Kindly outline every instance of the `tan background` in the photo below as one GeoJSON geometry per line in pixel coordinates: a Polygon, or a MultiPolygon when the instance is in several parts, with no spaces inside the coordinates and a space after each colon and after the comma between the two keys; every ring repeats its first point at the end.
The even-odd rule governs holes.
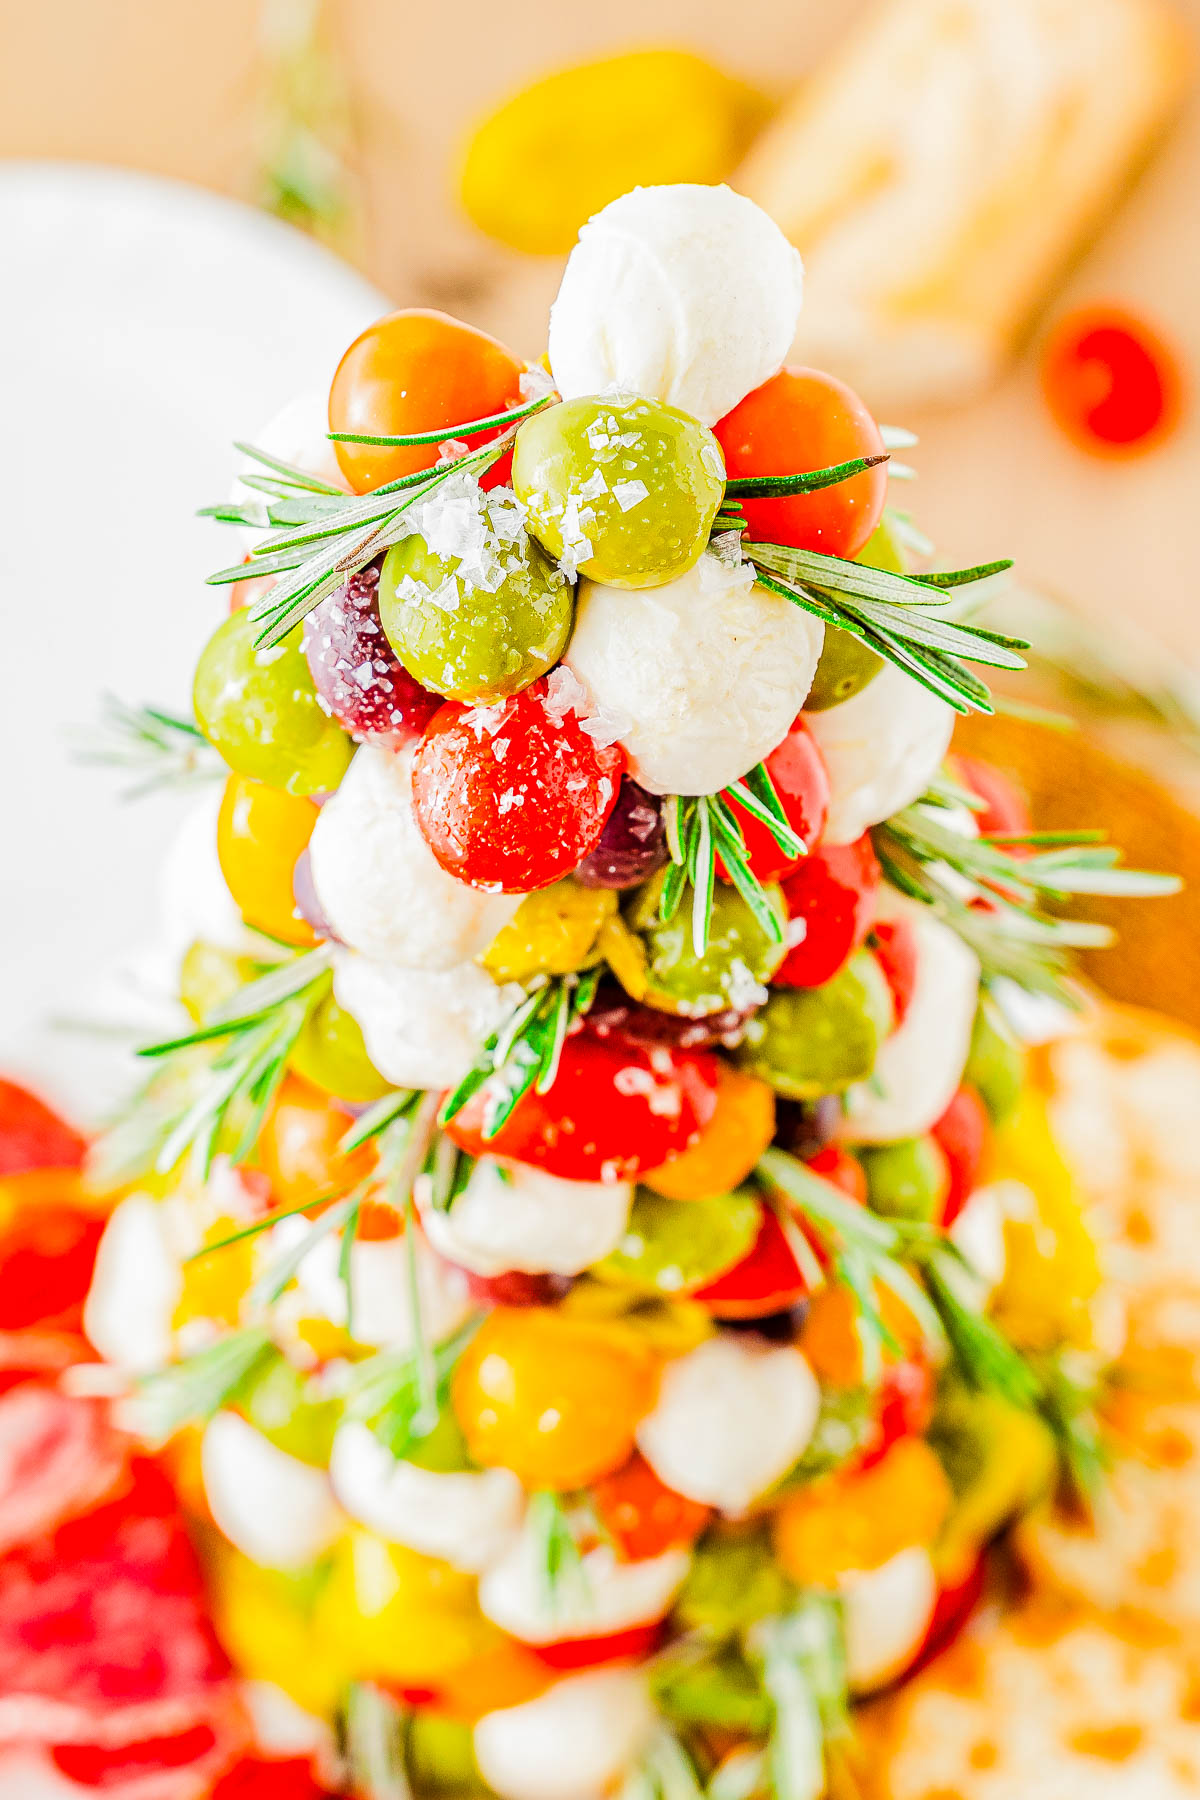
{"type": "MultiPolygon", "coordinates": [[[[626,0],[586,7],[577,0],[422,0],[338,0],[331,10],[337,47],[353,100],[363,207],[362,265],[398,301],[440,304],[493,327],[527,353],[537,352],[558,270],[552,262],[515,265],[453,214],[454,146],[471,117],[516,85],[564,61],[646,42],[685,42],[775,92],[783,92],[864,9],[864,0],[626,0]]],[[[1027,351],[989,399],[957,414],[903,421],[921,430],[919,516],[948,556],[1016,555],[1024,573],[1072,596],[1097,616],[1136,620],[1200,662],[1200,590],[1193,572],[1200,424],[1194,405],[1172,443],[1133,464],[1110,466],[1088,459],[1059,439],[1037,399],[1034,355],[1027,351]]],[[[149,168],[245,196],[253,191],[262,91],[258,5],[245,0],[0,0],[0,155],[84,158],[149,168]]],[[[1200,110],[1194,104],[1113,222],[1052,303],[1051,313],[1073,297],[1117,297],[1160,321],[1179,343],[1189,370],[1200,366],[1200,110]]],[[[1200,31],[1200,0],[1175,0],[1178,6],[1200,31]]],[[[1078,0],[1081,32],[1087,30],[1088,0],[1078,0]]]]}

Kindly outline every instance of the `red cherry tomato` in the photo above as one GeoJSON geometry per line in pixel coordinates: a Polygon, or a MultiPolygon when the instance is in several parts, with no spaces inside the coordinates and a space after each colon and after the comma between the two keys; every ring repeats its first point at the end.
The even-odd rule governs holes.
{"type": "Polygon", "coordinates": [[[986,1557],[982,1553],[965,1576],[957,1582],[941,1587],[925,1636],[912,1661],[898,1679],[907,1680],[924,1668],[939,1654],[950,1647],[965,1628],[984,1593],[987,1569],[986,1557]]]}
{"type": "Polygon", "coordinates": [[[52,1167],[75,1168],[82,1163],[85,1141],[35,1095],[15,1083],[0,1078],[0,1178],[18,1175],[39,1169],[52,1167]]]}
{"type": "Polygon", "coordinates": [[[67,1204],[52,1201],[19,1207],[0,1236],[0,1331],[17,1331],[38,1324],[51,1324],[63,1329],[77,1329],[90,1283],[104,1220],[67,1204]]]}
{"type": "Polygon", "coordinates": [[[255,1756],[241,1759],[219,1779],[211,1791],[210,1800],[335,1800],[335,1793],[317,1781],[308,1758],[262,1758],[255,1756]]]}
{"type": "MultiPolygon", "coordinates": [[[[809,849],[820,840],[828,814],[830,791],[828,774],[807,722],[802,714],[765,762],[788,823],[809,849]]],[[[752,872],[760,882],[772,882],[796,867],[802,859],[789,856],[777,843],[766,827],[735,801],[731,803],[743,831],[752,872]]],[[[723,879],[729,879],[724,864],[718,858],[718,869],[723,879]]]]}
{"type": "Polygon", "coordinates": [[[717,1318],[754,1319],[786,1310],[808,1295],[809,1286],[799,1266],[777,1215],[771,1207],[764,1205],[758,1235],[748,1255],[710,1284],[693,1292],[691,1298],[703,1305],[717,1318]]]}
{"type": "Polygon", "coordinates": [[[805,1160],[808,1167],[855,1202],[865,1206],[868,1192],[866,1175],[862,1165],[854,1155],[840,1145],[830,1143],[805,1160]]]}
{"type": "Polygon", "coordinates": [[[943,1115],[932,1128],[932,1135],[944,1154],[949,1169],[949,1187],[943,1209],[941,1223],[947,1228],[958,1217],[978,1182],[991,1137],[990,1120],[981,1098],[972,1087],[963,1084],[957,1091],[943,1115]]]}
{"type": "MultiPolygon", "coordinates": [[[[729,477],[802,473],[885,452],[879,428],[858,395],[835,377],[809,368],[786,368],[751,393],[713,428],[724,452],[729,477]]],[[[742,502],[751,537],[851,559],[859,553],[879,523],[887,490],[886,465],[881,464],[846,481],[811,494],[772,499],[747,499],[742,502]]]]}
{"type": "Polygon", "coordinates": [[[445,1128],[453,1141],[473,1155],[492,1154],[537,1166],[563,1178],[581,1180],[628,1180],[657,1167],[693,1141],[715,1112],[719,1070],[718,1059],[710,1051],[639,1047],[620,1040],[597,1038],[586,1029],[566,1039],[556,1079],[544,1096],[530,1088],[492,1140],[482,1137],[488,1094],[482,1088],[445,1128]]]}
{"type": "Polygon", "coordinates": [[[534,1656],[550,1668],[562,1672],[582,1670],[621,1661],[638,1662],[653,1653],[662,1638],[664,1628],[662,1620],[630,1627],[618,1632],[595,1637],[563,1640],[553,1644],[531,1646],[534,1656]]]}
{"type": "MultiPolygon", "coordinates": [[[[410,435],[455,425],[503,412],[519,403],[522,365],[496,338],[438,311],[415,308],[395,312],[367,328],[346,351],[335,374],[329,397],[329,430],[369,435],[410,435]]],[[[405,447],[386,447],[339,443],[334,447],[339,465],[353,492],[363,493],[437,463],[441,447],[438,443],[405,447]]],[[[493,430],[464,439],[474,449],[496,434],[493,430]]]]}
{"type": "Polygon", "coordinates": [[[620,1558],[625,1561],[636,1561],[654,1557],[676,1547],[693,1543],[711,1518],[711,1508],[688,1499],[664,1484],[646,1461],[636,1452],[626,1465],[595,1483],[591,1497],[597,1514],[620,1558]]]}
{"type": "Polygon", "coordinates": [[[1163,440],[1179,421],[1183,384],[1177,356],[1150,324],[1119,307],[1092,305],[1071,313],[1053,330],[1042,356],[1042,388],[1051,416],[1078,447],[1099,455],[1120,456],[1142,451],[1163,440]]]}
{"type": "Polygon", "coordinates": [[[954,766],[962,784],[984,803],[983,809],[973,814],[980,835],[1022,835],[1031,831],[1032,821],[1027,800],[1015,781],[994,765],[981,759],[955,754],[954,766]]]}
{"type": "Polygon", "coordinates": [[[803,859],[782,886],[792,928],[789,937],[798,937],[773,979],[776,985],[818,987],[833,977],[865,938],[870,927],[882,874],[868,835],[849,845],[820,847],[803,859]],[[798,934],[798,921],[804,924],[803,936],[798,934]]]}
{"type": "Polygon", "coordinates": [[[461,881],[493,891],[524,892],[547,886],[571,872],[596,845],[617,799],[624,757],[617,746],[600,746],[581,729],[577,715],[549,709],[544,679],[490,708],[447,703],[435,714],[416,750],[412,779],[414,812],[423,834],[441,866],[461,881]]]}
{"type": "Polygon", "coordinates": [[[865,1469],[879,1462],[896,1442],[905,1437],[924,1434],[932,1417],[935,1399],[935,1380],[929,1364],[922,1359],[911,1357],[885,1365],[875,1399],[876,1415],[871,1437],[859,1455],[856,1466],[865,1469]]]}
{"type": "MultiPolygon", "coordinates": [[[[91,1744],[68,1744],[52,1747],[50,1753],[53,1763],[68,1780],[101,1793],[118,1786],[140,1784],[139,1778],[150,1783],[155,1775],[162,1775],[171,1770],[184,1770],[212,1752],[218,1743],[212,1725],[201,1723],[172,1735],[114,1747],[91,1744]]],[[[263,1800],[276,1800],[270,1789],[258,1789],[263,1800]]],[[[223,1794],[220,1785],[214,1794],[223,1794]]],[[[304,1792],[297,1789],[297,1800],[304,1792]]],[[[320,1792],[310,1787],[309,1794],[320,1792]]]]}
{"type": "Polygon", "coordinates": [[[910,920],[901,918],[876,921],[871,933],[874,952],[892,993],[894,1016],[894,1029],[898,1029],[907,1014],[916,985],[918,969],[918,950],[915,932],[910,920]]]}

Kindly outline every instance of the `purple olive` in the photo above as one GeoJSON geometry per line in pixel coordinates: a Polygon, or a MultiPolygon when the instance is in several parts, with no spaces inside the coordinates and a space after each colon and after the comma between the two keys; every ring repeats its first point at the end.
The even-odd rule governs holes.
{"type": "Polygon", "coordinates": [[[816,1155],[835,1138],[842,1116],[841,1098],[835,1094],[825,1094],[811,1101],[794,1101],[777,1098],[775,1142],[795,1157],[806,1160],[816,1155]]]}
{"type": "Polygon", "coordinates": [[[323,939],[337,941],[336,934],[324,913],[317,895],[312,877],[310,855],[307,847],[300,854],[295,865],[293,876],[293,895],[297,910],[316,935],[323,939]]]}
{"type": "Polygon", "coordinates": [[[588,1015],[588,1028],[600,1038],[617,1037],[627,1043],[646,1048],[664,1047],[680,1049],[704,1048],[716,1045],[732,1048],[741,1041],[746,1023],[756,1009],[752,1007],[741,1011],[730,1009],[697,1018],[668,1013],[630,1000],[619,987],[606,982],[600,989],[588,1015]]]}
{"type": "Polygon", "coordinates": [[[606,823],[599,842],[575,871],[576,880],[591,888],[625,889],[641,884],[669,860],[661,802],[629,777],[624,775],[615,806],[606,823]]]}

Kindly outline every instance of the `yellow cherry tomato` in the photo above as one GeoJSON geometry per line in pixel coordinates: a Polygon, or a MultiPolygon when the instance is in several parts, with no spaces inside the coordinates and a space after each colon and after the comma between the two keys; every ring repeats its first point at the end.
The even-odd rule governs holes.
{"type": "Polygon", "coordinates": [[[555,1679],[554,1672],[519,1641],[503,1638],[500,1642],[478,1654],[457,1668],[446,1671],[437,1685],[438,1709],[454,1717],[473,1722],[488,1712],[516,1706],[535,1698],[547,1689],[555,1679]]]}
{"type": "Polygon", "coordinates": [[[329,994],[312,1011],[292,1052],[290,1063],[294,1071],[321,1091],[353,1104],[366,1104],[381,1098],[392,1089],[370,1061],[360,1024],[329,994]]]}
{"type": "Polygon", "coordinates": [[[475,1580],[446,1564],[365,1531],[354,1531],[335,1553],[332,1570],[314,1606],[314,1625],[337,1660],[352,1669],[355,1678],[436,1689],[444,1675],[502,1644],[502,1634],[477,1610],[475,1580]]]}
{"type": "MultiPolygon", "coordinates": [[[[254,1279],[255,1242],[252,1238],[244,1240],[185,1263],[182,1272],[182,1288],[172,1319],[174,1329],[194,1319],[201,1318],[230,1326],[239,1324],[242,1301],[254,1279]]],[[[225,1216],[215,1220],[205,1231],[203,1245],[216,1244],[236,1233],[246,1222],[225,1216]]]]}
{"type": "Polygon", "coordinates": [[[1086,1224],[1081,1195],[1053,1137],[1044,1099],[1033,1086],[1026,1087],[1010,1120],[995,1134],[991,1181],[1020,1183],[1028,1199],[1025,1207],[1012,1206],[1004,1224],[1007,1255],[1004,1276],[992,1299],[992,1311],[1002,1330],[1023,1349],[1045,1349],[1066,1342],[1088,1348],[1092,1342],[1092,1305],[1102,1281],[1098,1248],[1086,1224]]]}
{"type": "Polygon", "coordinates": [[[511,248],[536,255],[568,252],[587,217],[636,185],[721,182],[737,163],[767,113],[762,97],[694,54],[676,50],[645,50],[608,58],[557,72],[523,89],[480,124],[467,147],[461,177],[461,199],[466,212],[480,229],[511,248]]]}
{"type": "Polygon", "coordinates": [[[734,1190],[747,1178],[774,1137],[775,1105],[773,1090],[766,1083],[722,1061],[715,1112],[694,1143],[659,1168],[641,1177],[643,1184],[665,1197],[682,1201],[704,1199],[734,1190]]]}
{"type": "Polygon", "coordinates": [[[322,1570],[296,1577],[261,1568],[222,1543],[216,1545],[209,1561],[209,1591],[216,1631],[242,1678],[269,1682],[278,1686],[307,1712],[331,1718],[354,1672],[354,1664],[345,1658],[343,1644],[335,1643],[325,1629],[325,1616],[318,1616],[318,1602],[323,1585],[331,1578],[322,1570]]]}
{"type": "Polygon", "coordinates": [[[654,1402],[655,1364],[651,1356],[635,1347],[626,1334],[543,1309],[498,1309],[487,1318],[457,1366],[452,1391],[453,1405],[473,1459],[486,1466],[508,1466],[527,1487],[566,1490],[582,1487],[622,1465],[633,1450],[636,1425],[654,1402]]]}
{"type": "Polygon", "coordinates": [[[311,948],[318,939],[297,910],[293,892],[294,870],[300,854],[306,849],[319,812],[313,801],[234,773],[227,780],[218,819],[217,848],[221,868],[232,897],[248,924],[288,943],[311,948]]]}
{"type": "Polygon", "coordinates": [[[949,1481],[936,1455],[924,1440],[912,1436],[898,1440],[881,1460],[866,1470],[819,1479],[787,1499],[776,1516],[774,1527],[777,1554],[785,1572],[800,1585],[829,1585],[845,1572],[875,1570],[909,1545],[932,1545],[949,1511],[952,1496],[949,1481]]]}
{"type": "Polygon", "coordinates": [[[259,1162],[270,1180],[277,1206],[285,1208],[302,1205],[339,1194],[369,1175],[376,1157],[369,1144],[347,1156],[337,1146],[352,1124],[348,1114],[332,1105],[327,1096],[293,1074],[285,1078],[267,1116],[258,1143],[259,1162]]]}
{"type": "Polygon", "coordinates": [[[524,982],[539,974],[566,974],[580,969],[594,953],[603,924],[617,911],[617,894],[611,890],[586,888],[569,877],[526,896],[514,915],[478,960],[497,982],[524,982]]]}

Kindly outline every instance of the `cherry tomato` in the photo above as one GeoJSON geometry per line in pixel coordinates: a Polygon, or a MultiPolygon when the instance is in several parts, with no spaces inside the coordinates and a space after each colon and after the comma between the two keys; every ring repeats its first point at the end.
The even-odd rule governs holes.
{"type": "Polygon", "coordinates": [[[1168,436],[1179,420],[1183,382],[1176,353],[1148,323],[1122,308],[1094,304],[1068,314],[1053,331],[1043,352],[1042,390],[1053,419],[1078,447],[1099,455],[1122,456],[1148,449],[1168,436]]]}
{"type": "Polygon", "coordinates": [[[653,1558],[681,1545],[690,1545],[704,1529],[711,1516],[711,1509],[679,1494],[662,1482],[648,1463],[637,1452],[628,1463],[596,1484],[592,1492],[594,1508],[619,1557],[626,1562],[653,1558]]]}
{"type": "Polygon", "coordinates": [[[364,1146],[347,1157],[337,1147],[349,1127],[349,1117],[331,1104],[328,1097],[295,1075],[289,1075],[283,1082],[269,1112],[258,1141],[259,1158],[270,1181],[277,1207],[290,1207],[305,1204],[342,1192],[369,1173],[375,1160],[369,1146],[364,1146]]]}
{"type": "Polygon", "coordinates": [[[311,948],[318,941],[311,927],[298,913],[293,888],[296,861],[306,848],[318,815],[318,808],[309,798],[292,795],[259,781],[235,774],[227,779],[218,818],[217,849],[221,869],[235,903],[248,924],[290,944],[311,948]]]}
{"type": "Polygon", "coordinates": [[[858,1456],[855,1466],[864,1469],[871,1467],[882,1459],[894,1444],[904,1437],[924,1435],[932,1417],[936,1395],[936,1383],[930,1365],[923,1357],[910,1356],[885,1364],[875,1399],[875,1419],[870,1437],[858,1456]]]}
{"type": "MultiPolygon", "coordinates": [[[[277,576],[254,576],[248,571],[246,578],[235,583],[230,588],[229,611],[232,613],[252,604],[262,597],[276,585],[277,576]]],[[[245,564],[250,565],[252,560],[248,555],[244,560],[245,564]]]]}
{"type": "Polygon", "coordinates": [[[655,1365],[653,1359],[608,1327],[565,1317],[550,1309],[500,1310],[487,1317],[461,1358],[452,1381],[452,1404],[472,1456],[480,1465],[509,1467],[527,1487],[569,1490],[588,1485],[626,1463],[634,1448],[634,1430],[655,1399],[655,1365]]]}
{"type": "Polygon", "coordinates": [[[783,892],[792,926],[788,939],[798,938],[772,979],[777,986],[820,987],[837,973],[868,934],[882,875],[868,834],[849,845],[826,845],[810,853],[783,883],[783,892]],[[799,921],[806,927],[799,936],[799,921]]]}
{"type": "MultiPolygon", "coordinates": [[[[884,453],[883,437],[867,409],[852,389],[831,375],[809,368],[785,368],[751,393],[713,429],[724,452],[729,478],[800,473],[884,453]]],[[[807,495],[741,501],[752,538],[853,559],[866,544],[882,517],[887,487],[886,465],[881,464],[846,481],[807,495]]]]}
{"type": "Polygon", "coordinates": [[[317,1781],[308,1758],[269,1758],[254,1756],[241,1759],[221,1777],[211,1791],[210,1800],[335,1800],[335,1792],[317,1781]]]}
{"type": "Polygon", "coordinates": [[[697,1200],[730,1192],[746,1179],[774,1136],[775,1098],[769,1085],[722,1060],[719,1064],[717,1102],[712,1117],[691,1146],[643,1177],[645,1185],[655,1192],[675,1200],[697,1200]]]}
{"type": "Polygon", "coordinates": [[[941,1587],[924,1639],[911,1661],[898,1679],[909,1679],[954,1643],[964,1629],[984,1594],[987,1571],[987,1557],[982,1552],[971,1565],[969,1571],[962,1579],[941,1587]]]}
{"type": "Polygon", "coordinates": [[[0,1079],[0,1177],[12,1176],[44,1168],[76,1168],[82,1163],[85,1141],[36,1096],[16,1083],[0,1079]]]}
{"type": "Polygon", "coordinates": [[[569,1639],[546,1645],[532,1646],[534,1654],[549,1668],[560,1672],[579,1671],[618,1662],[638,1662],[653,1654],[664,1634],[664,1622],[660,1620],[632,1626],[617,1632],[588,1638],[569,1639]]]}
{"type": "Polygon", "coordinates": [[[786,1499],[775,1518],[775,1546],[786,1574],[802,1585],[832,1583],[841,1573],[877,1569],[906,1547],[933,1543],[952,1502],[950,1485],[940,1462],[926,1441],[912,1437],[896,1442],[885,1456],[868,1469],[847,1469],[808,1484],[786,1499]]]}
{"type": "MultiPolygon", "coordinates": [[[[810,848],[820,840],[828,813],[830,790],[828,774],[807,722],[801,714],[782,741],[764,761],[788,822],[798,837],[810,848]]],[[[790,856],[780,848],[766,827],[734,800],[731,804],[741,826],[752,872],[763,883],[776,881],[797,866],[802,859],[790,856]]],[[[724,880],[729,878],[724,863],[718,857],[718,871],[724,880]]]]}
{"type": "Polygon", "coordinates": [[[876,922],[871,931],[872,947],[891,991],[894,1011],[894,1029],[898,1029],[907,1014],[915,990],[918,968],[918,950],[915,932],[910,921],[901,917],[876,922]]]}
{"type": "Polygon", "coordinates": [[[747,1257],[706,1286],[694,1291],[691,1297],[718,1318],[745,1319],[764,1317],[790,1308],[808,1294],[809,1287],[774,1208],[763,1205],[758,1235],[747,1257]]]}
{"type": "MultiPolygon", "coordinates": [[[[329,429],[367,435],[411,435],[504,412],[519,403],[522,365],[496,338],[436,310],[415,308],[398,311],[379,320],[360,335],[344,354],[333,379],[329,400],[329,429]]],[[[363,493],[438,462],[440,444],[388,448],[338,442],[335,447],[338,463],[353,492],[363,493]]],[[[474,434],[465,441],[473,449],[496,433],[474,434]]]]}
{"type": "Polygon", "coordinates": [[[865,1171],[858,1159],[841,1145],[829,1144],[804,1159],[810,1169],[857,1203],[865,1206],[867,1198],[867,1183],[865,1171]]]}
{"type": "Polygon", "coordinates": [[[72,1175],[53,1176],[53,1185],[47,1189],[44,1177],[29,1171],[25,1176],[6,1179],[0,1201],[0,1331],[11,1332],[42,1324],[64,1330],[79,1330],[82,1305],[89,1289],[96,1252],[104,1224],[103,1217],[82,1207],[74,1192],[77,1184],[72,1175]]]}
{"type": "Polygon", "coordinates": [[[1015,781],[995,765],[981,759],[956,754],[952,762],[960,780],[985,806],[973,815],[980,835],[1021,835],[1031,831],[1032,821],[1027,799],[1015,781]]]}
{"type": "Polygon", "coordinates": [[[473,1721],[489,1712],[515,1706],[536,1697],[550,1685],[552,1677],[545,1664],[538,1660],[531,1648],[515,1640],[503,1638],[497,1643],[480,1651],[465,1662],[445,1672],[439,1681],[434,1700],[439,1711],[452,1718],[473,1721]]]}
{"type": "MultiPolygon", "coordinates": [[[[141,1742],[114,1746],[72,1743],[51,1747],[49,1754],[56,1768],[79,1789],[90,1788],[101,1794],[127,1782],[136,1789],[143,1781],[156,1785],[153,1778],[174,1770],[185,1770],[192,1764],[210,1755],[218,1743],[212,1726],[201,1722],[169,1736],[151,1737],[141,1742]]],[[[304,1800],[312,1800],[322,1792],[309,1782],[308,1788],[276,1789],[259,1786],[254,1792],[264,1800],[304,1800]]],[[[225,1795],[224,1780],[215,1792],[225,1795]]]]}
{"type": "Polygon", "coordinates": [[[488,1153],[535,1165],[563,1178],[581,1180],[634,1179],[645,1170],[656,1169],[674,1152],[685,1149],[712,1118],[717,1104],[719,1061],[711,1052],[639,1047],[614,1039],[599,1039],[586,1029],[566,1039],[555,1081],[543,1096],[530,1089],[492,1140],[485,1140],[483,1130],[489,1097],[485,1087],[446,1125],[447,1136],[474,1156],[488,1153]]]}
{"type": "Polygon", "coordinates": [[[546,680],[540,680],[495,706],[468,708],[452,702],[441,708],[427,728],[414,757],[412,783],[414,812],[425,839],[444,870],[469,884],[493,891],[526,892],[546,886],[570,873],[598,842],[617,799],[624,758],[618,746],[600,746],[581,729],[577,715],[548,706],[546,680]]]}
{"type": "Polygon", "coordinates": [[[942,1150],[949,1170],[949,1187],[942,1210],[941,1223],[948,1228],[959,1215],[978,1182],[991,1139],[990,1119],[982,1099],[971,1086],[961,1085],[942,1115],[932,1128],[932,1135],[942,1150]]]}
{"type": "Polygon", "coordinates": [[[549,1306],[562,1298],[572,1285],[572,1278],[545,1273],[509,1271],[490,1278],[465,1269],[463,1275],[471,1297],[482,1304],[513,1308],[549,1306]]]}

